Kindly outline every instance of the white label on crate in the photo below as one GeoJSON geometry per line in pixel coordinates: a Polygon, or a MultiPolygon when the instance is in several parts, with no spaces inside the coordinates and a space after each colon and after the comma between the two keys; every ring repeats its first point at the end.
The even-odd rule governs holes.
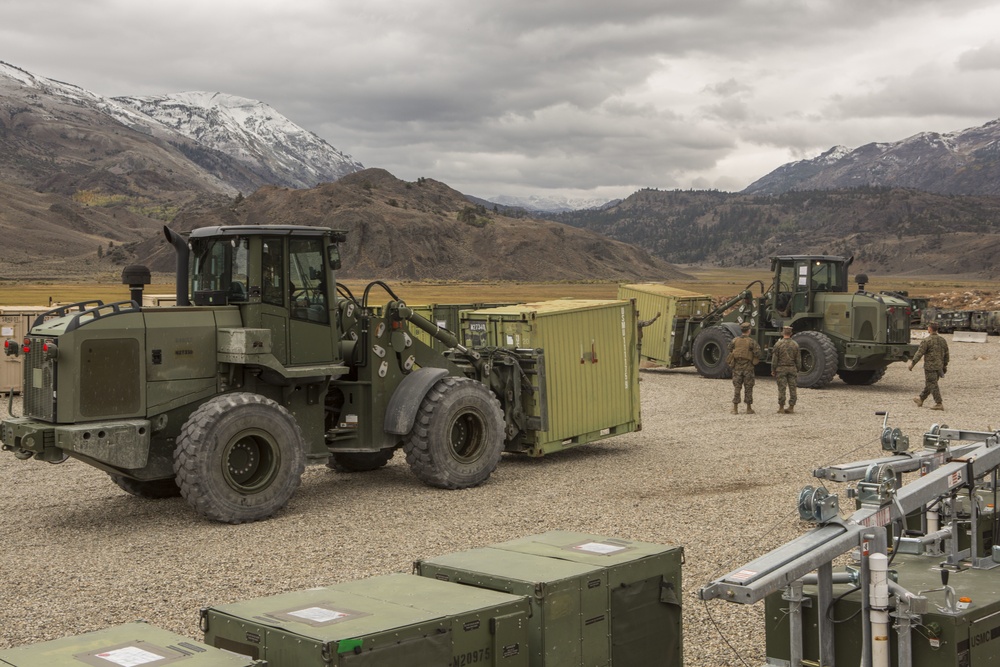
{"type": "Polygon", "coordinates": [[[96,657],[106,660],[114,664],[123,667],[134,667],[162,660],[166,657],[135,647],[126,647],[96,654],[96,657]]]}
{"type": "Polygon", "coordinates": [[[349,616],[346,613],[320,607],[311,607],[300,610],[288,612],[288,616],[293,616],[317,623],[325,623],[341,619],[349,616]]]}
{"type": "Polygon", "coordinates": [[[506,334],[506,342],[507,346],[513,346],[514,344],[514,338],[511,334],[506,334]]]}
{"type": "Polygon", "coordinates": [[[611,554],[625,549],[626,547],[618,545],[614,545],[597,542],[589,542],[573,547],[577,550],[603,555],[611,554]]]}
{"type": "Polygon", "coordinates": [[[11,337],[14,335],[14,331],[13,327],[8,327],[4,326],[0,331],[0,336],[7,337],[11,337]]]}

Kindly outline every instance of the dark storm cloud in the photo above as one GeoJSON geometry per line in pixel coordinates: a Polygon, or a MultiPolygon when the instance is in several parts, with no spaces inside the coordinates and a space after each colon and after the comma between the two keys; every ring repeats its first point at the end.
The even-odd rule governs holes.
{"type": "Polygon", "coordinates": [[[222,91],[263,101],[367,165],[385,167],[402,178],[435,177],[472,194],[529,193],[542,189],[627,194],[636,187],[742,186],[788,160],[836,145],[898,139],[920,130],[949,131],[996,117],[1000,48],[988,28],[999,17],[993,2],[969,0],[946,4],[935,0],[670,0],[603,3],[574,0],[387,1],[271,0],[160,1],[100,0],[73,3],[37,0],[0,5],[0,58],[40,75],[73,82],[101,95],[152,94],[190,90],[222,91]]]}

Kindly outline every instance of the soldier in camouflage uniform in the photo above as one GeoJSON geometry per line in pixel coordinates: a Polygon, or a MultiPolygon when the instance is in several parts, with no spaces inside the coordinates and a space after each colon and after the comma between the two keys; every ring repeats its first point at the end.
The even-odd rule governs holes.
{"type": "Polygon", "coordinates": [[[943,410],[942,396],[938,385],[939,379],[945,375],[949,361],[949,351],[947,343],[938,333],[939,326],[937,322],[932,322],[927,325],[928,337],[922,341],[913,359],[909,362],[908,367],[911,371],[916,363],[923,358],[925,375],[925,386],[918,397],[913,399],[917,406],[921,407],[928,396],[933,396],[935,403],[931,410],[943,410]]]}
{"type": "Polygon", "coordinates": [[[792,414],[797,400],[797,375],[801,367],[801,354],[798,344],[791,337],[793,331],[791,326],[784,326],[782,332],[784,337],[775,344],[772,351],[771,366],[771,375],[776,378],[778,388],[779,414],[783,413],[792,414]],[[786,389],[789,397],[789,407],[785,409],[786,389]]]}
{"type": "Polygon", "coordinates": [[[760,362],[761,350],[757,342],[750,337],[751,325],[745,322],[741,326],[742,336],[731,340],[728,350],[727,363],[732,370],[732,377],[734,392],[732,414],[738,414],[738,407],[741,397],[741,387],[743,391],[747,414],[755,414],[752,407],[753,399],[753,389],[755,381],[754,367],[760,362]]]}

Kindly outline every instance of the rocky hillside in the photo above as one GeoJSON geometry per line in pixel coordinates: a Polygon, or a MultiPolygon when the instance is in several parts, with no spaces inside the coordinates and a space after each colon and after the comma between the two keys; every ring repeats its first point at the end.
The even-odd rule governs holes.
{"type": "Polygon", "coordinates": [[[1000,119],[981,126],[944,134],[925,132],[898,142],[869,144],[855,149],[836,146],[815,158],[786,164],[754,182],[743,191],[748,194],[778,194],[794,190],[845,189],[863,187],[887,187],[915,189],[933,193],[957,195],[1000,195],[1000,119]]]}
{"type": "MultiPolygon", "coordinates": [[[[302,224],[347,230],[347,241],[342,248],[343,276],[353,278],[405,280],[448,279],[461,281],[666,280],[687,277],[676,268],[642,250],[591,232],[549,221],[508,217],[469,202],[462,194],[430,178],[407,183],[380,169],[368,169],[309,190],[265,187],[238,203],[198,210],[180,216],[171,227],[179,231],[219,224],[302,224]]],[[[173,250],[158,238],[136,247],[137,256],[146,258],[155,271],[172,271],[174,259],[173,250]]]]}
{"type": "Polygon", "coordinates": [[[843,191],[792,191],[775,197],[715,192],[642,190],[613,207],[598,211],[579,211],[552,216],[554,220],[592,230],[643,248],[670,262],[730,266],[763,266],[776,254],[828,254],[855,255],[855,270],[899,274],[974,274],[987,278],[1000,277],[1000,197],[945,196],[903,189],[863,188],[843,191]]]}

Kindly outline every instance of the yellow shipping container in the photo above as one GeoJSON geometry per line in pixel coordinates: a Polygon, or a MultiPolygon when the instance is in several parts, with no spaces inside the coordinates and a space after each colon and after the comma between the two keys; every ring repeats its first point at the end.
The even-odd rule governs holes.
{"type": "Polygon", "coordinates": [[[665,365],[670,368],[691,365],[681,359],[682,345],[675,345],[675,340],[682,342],[687,339],[690,325],[698,322],[713,309],[711,296],[654,283],[619,285],[618,295],[619,299],[635,299],[640,321],[648,321],[660,314],[656,321],[641,330],[641,358],[665,365]]]}

